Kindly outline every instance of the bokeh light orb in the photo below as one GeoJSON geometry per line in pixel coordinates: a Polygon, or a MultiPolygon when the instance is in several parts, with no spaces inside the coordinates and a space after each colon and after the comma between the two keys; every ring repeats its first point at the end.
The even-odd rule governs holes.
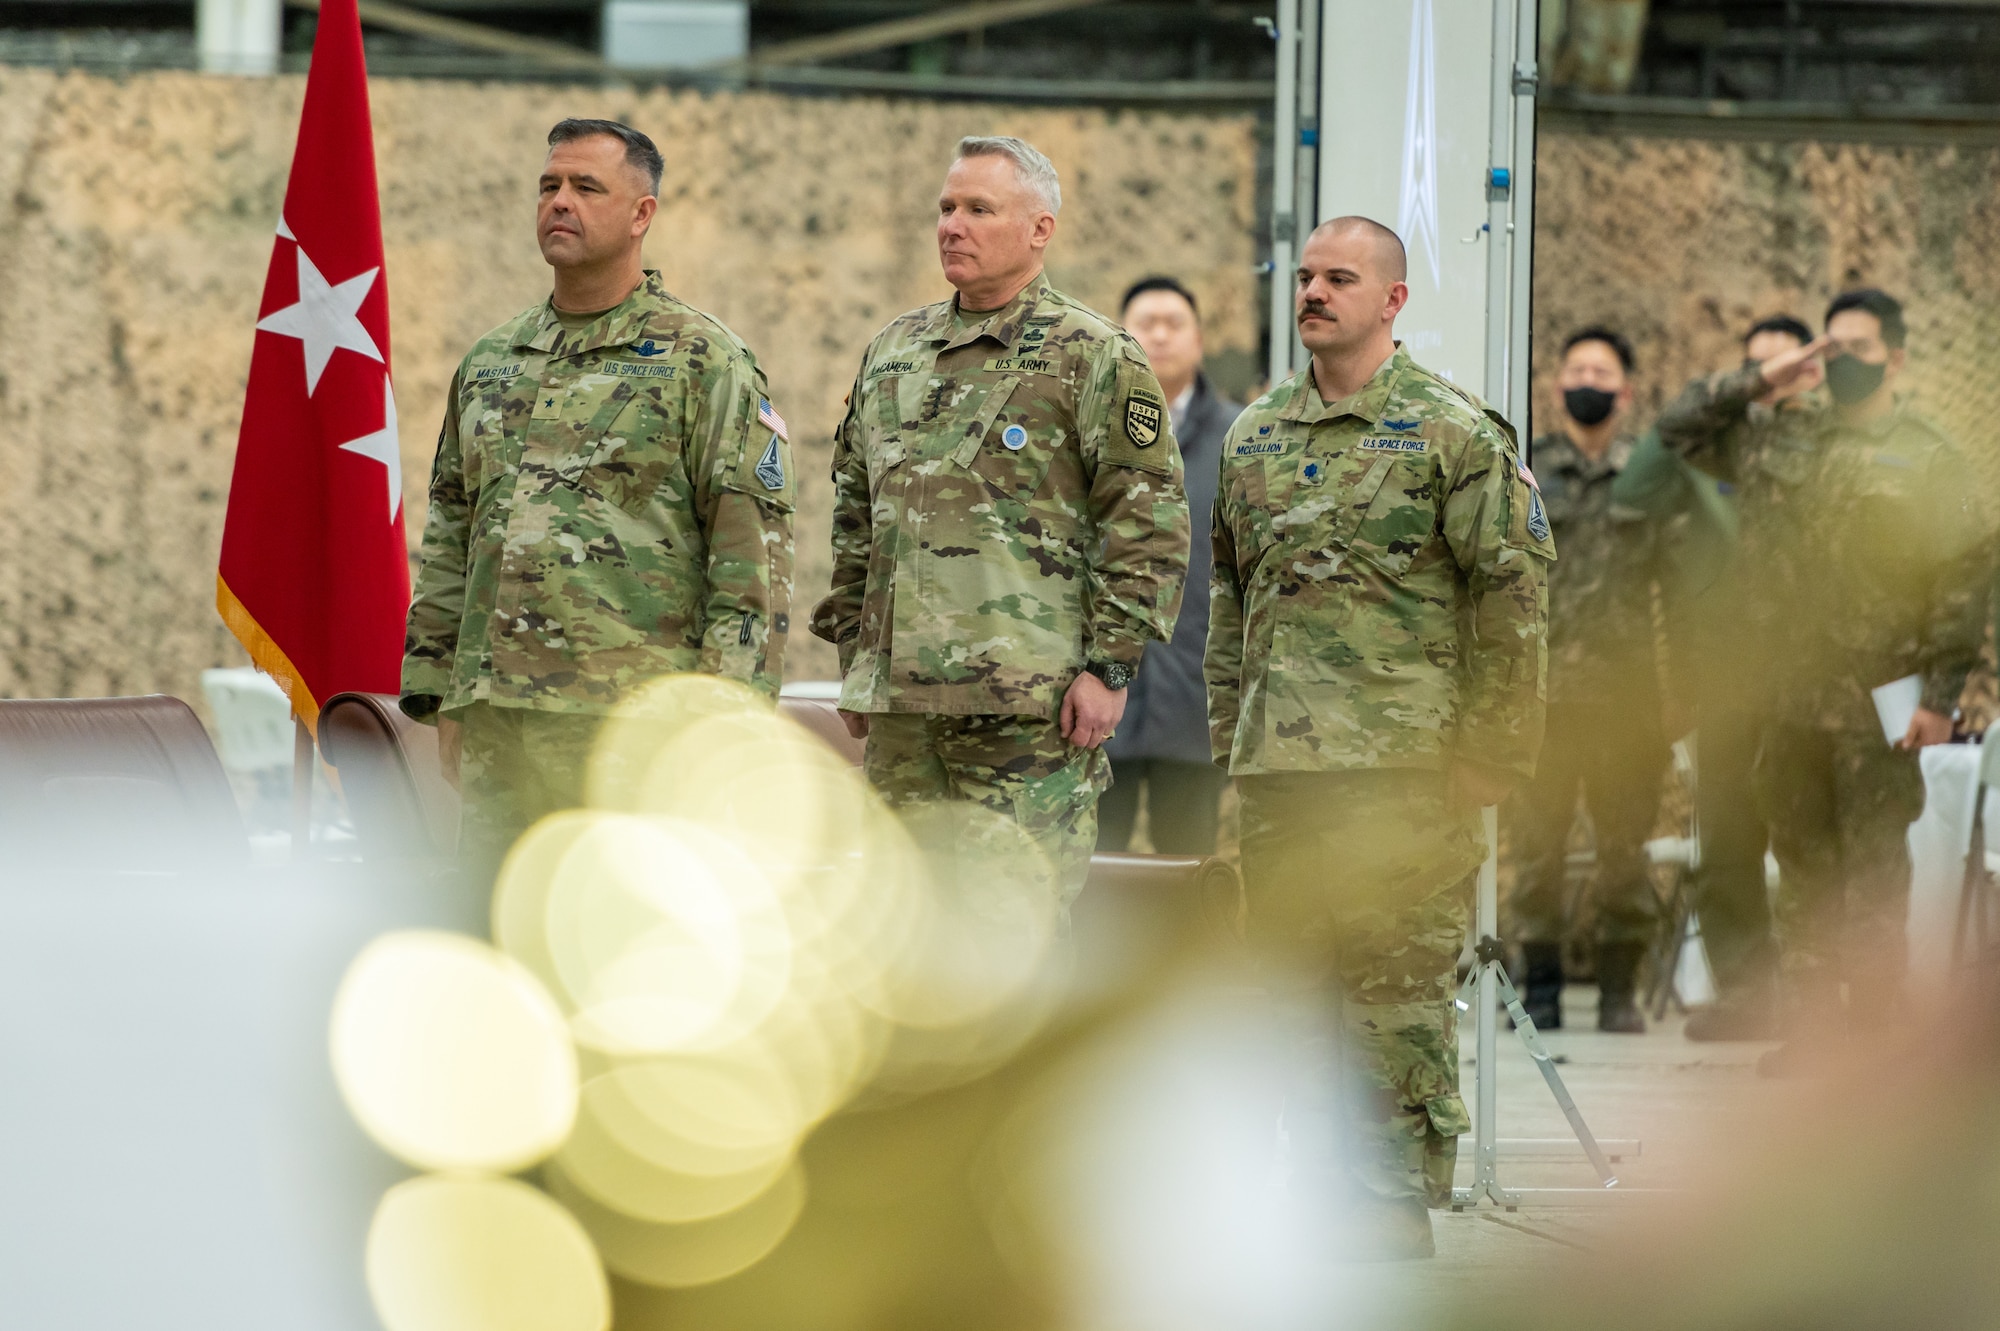
{"type": "Polygon", "coordinates": [[[354,1118],[381,1148],[418,1169],[511,1172],[533,1165],[559,1148],[575,1121],[579,1092],[578,1062],[562,1014],[541,983],[525,968],[479,940],[442,931],[399,931],[376,938],[351,963],[335,995],[331,1024],[331,1057],[337,1084],[354,1118]]]}

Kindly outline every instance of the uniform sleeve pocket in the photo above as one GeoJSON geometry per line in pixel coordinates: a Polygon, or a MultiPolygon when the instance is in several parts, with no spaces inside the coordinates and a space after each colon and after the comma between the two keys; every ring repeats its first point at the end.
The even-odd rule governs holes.
{"type": "Polygon", "coordinates": [[[1121,356],[1117,367],[1111,401],[1111,419],[1107,424],[1100,460],[1103,464],[1137,469],[1161,475],[1173,474],[1174,446],[1167,406],[1149,370],[1143,365],[1121,356]]]}

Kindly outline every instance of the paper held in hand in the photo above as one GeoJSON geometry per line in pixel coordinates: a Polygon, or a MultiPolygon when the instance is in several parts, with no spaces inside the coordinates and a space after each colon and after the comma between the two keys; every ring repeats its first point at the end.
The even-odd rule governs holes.
{"type": "Polygon", "coordinates": [[[1921,701],[1922,693],[1922,677],[1913,674],[1872,689],[1871,694],[1887,742],[1892,746],[1904,739],[1921,701]]]}

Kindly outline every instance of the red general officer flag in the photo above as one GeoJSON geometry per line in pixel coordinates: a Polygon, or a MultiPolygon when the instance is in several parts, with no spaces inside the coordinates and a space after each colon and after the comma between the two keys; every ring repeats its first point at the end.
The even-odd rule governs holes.
{"type": "Polygon", "coordinates": [[[391,382],[388,309],[366,77],[356,0],[323,0],[292,167],[260,307],[218,571],[217,608],[256,664],[285,687],[297,715],[315,729],[321,703],[342,690],[397,693],[409,587],[396,411],[391,382]]]}

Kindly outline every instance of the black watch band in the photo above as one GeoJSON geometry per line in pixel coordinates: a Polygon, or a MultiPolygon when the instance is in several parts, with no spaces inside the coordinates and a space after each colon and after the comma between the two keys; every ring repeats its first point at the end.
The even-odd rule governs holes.
{"type": "Polygon", "coordinates": [[[1136,675],[1136,668],[1120,662],[1110,661],[1091,661],[1084,666],[1086,672],[1096,677],[1109,689],[1116,691],[1122,690],[1129,686],[1136,675]]]}

